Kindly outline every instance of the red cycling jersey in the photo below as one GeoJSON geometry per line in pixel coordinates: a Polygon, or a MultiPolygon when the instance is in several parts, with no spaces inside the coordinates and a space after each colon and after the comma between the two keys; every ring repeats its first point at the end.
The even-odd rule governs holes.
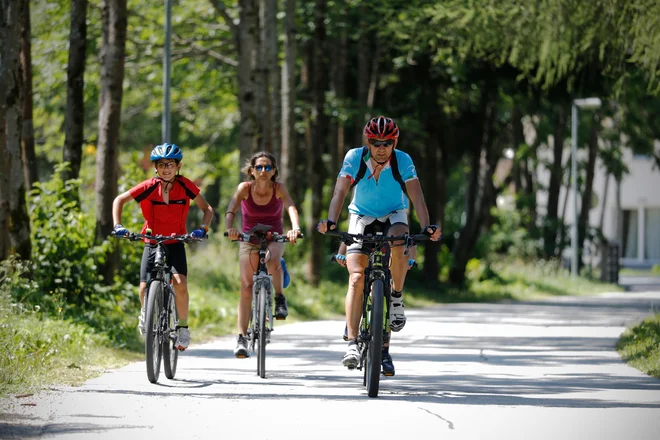
{"type": "Polygon", "coordinates": [[[163,196],[163,186],[160,179],[156,177],[146,180],[129,190],[130,194],[140,205],[145,222],[140,233],[145,234],[147,229],[151,229],[153,235],[159,235],[186,234],[186,220],[190,205],[190,201],[196,198],[200,190],[192,181],[178,174],[170,186],[169,203],[165,203],[163,196]]]}

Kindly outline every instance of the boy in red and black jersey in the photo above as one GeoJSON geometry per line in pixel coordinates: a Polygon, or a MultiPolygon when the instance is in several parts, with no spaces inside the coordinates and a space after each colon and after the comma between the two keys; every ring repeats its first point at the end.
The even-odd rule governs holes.
{"type": "MultiPolygon", "coordinates": [[[[203,213],[202,223],[199,228],[192,231],[191,235],[202,239],[208,231],[208,225],[213,216],[213,210],[193,182],[179,174],[183,155],[180,148],[172,144],[164,144],[155,147],[151,153],[151,157],[157,176],[144,181],[122,194],[116,197],[113,203],[113,218],[115,235],[122,236],[128,234],[128,230],[121,225],[122,206],[132,199],[138,202],[145,220],[141,231],[142,235],[149,229],[155,235],[177,235],[186,234],[186,220],[192,199],[203,213]]],[[[176,345],[179,350],[185,350],[190,344],[190,334],[187,323],[189,300],[187,285],[187,262],[184,244],[173,240],[165,243],[168,249],[168,262],[171,266],[178,313],[177,340],[176,345]]],[[[146,242],[141,264],[140,277],[140,299],[142,307],[138,326],[140,333],[144,335],[144,299],[149,269],[155,258],[155,245],[146,242]]]]}

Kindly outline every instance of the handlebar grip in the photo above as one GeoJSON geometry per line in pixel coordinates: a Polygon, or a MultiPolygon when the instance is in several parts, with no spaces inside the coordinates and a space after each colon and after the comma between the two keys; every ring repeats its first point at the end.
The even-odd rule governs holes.
{"type": "Polygon", "coordinates": [[[226,237],[228,236],[228,232],[226,230],[223,235],[226,237]]]}

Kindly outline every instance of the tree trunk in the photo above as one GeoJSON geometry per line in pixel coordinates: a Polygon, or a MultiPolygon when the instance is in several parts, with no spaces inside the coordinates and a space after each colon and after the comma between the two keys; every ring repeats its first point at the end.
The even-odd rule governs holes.
{"type": "MultiPolygon", "coordinates": [[[[326,76],[325,53],[325,40],[326,36],[325,21],[326,0],[315,0],[315,26],[313,38],[314,42],[314,48],[312,80],[312,117],[313,127],[312,134],[313,138],[312,144],[315,151],[308,151],[309,156],[313,156],[313,170],[311,182],[312,204],[312,218],[314,223],[320,219],[323,206],[323,187],[326,173],[322,158],[322,154],[326,151],[325,144],[326,140],[324,107],[325,103],[326,76]]],[[[319,234],[314,233],[310,224],[308,236],[312,241],[311,246],[312,252],[309,265],[309,282],[316,287],[319,284],[323,253],[323,237],[319,234]]]]}
{"type": "Polygon", "coordinates": [[[285,9],[286,13],[284,21],[284,59],[281,78],[282,88],[281,93],[282,115],[282,122],[281,126],[282,136],[280,161],[281,171],[280,176],[282,181],[291,193],[293,200],[298,204],[301,200],[301,196],[295,183],[297,157],[296,152],[295,112],[296,102],[296,58],[297,54],[295,18],[296,0],[285,0],[285,9]]]}
{"type": "Polygon", "coordinates": [[[22,16],[20,61],[23,81],[22,134],[21,132],[22,150],[22,154],[26,188],[27,190],[31,189],[34,183],[38,181],[38,170],[35,149],[33,117],[33,80],[31,52],[31,28],[29,0],[21,0],[24,8],[22,16]]]}
{"type": "Polygon", "coordinates": [[[278,9],[278,4],[277,0],[268,0],[268,8],[266,18],[266,22],[269,36],[267,41],[268,49],[268,59],[266,61],[270,67],[269,74],[271,117],[270,121],[271,127],[271,141],[273,154],[279,159],[281,155],[281,137],[282,133],[281,116],[281,83],[282,85],[281,71],[278,60],[279,56],[278,38],[279,38],[277,15],[278,9]]]}
{"type": "MultiPolygon", "coordinates": [[[[366,113],[369,85],[369,66],[371,58],[370,43],[368,36],[368,24],[366,20],[360,20],[359,33],[359,38],[357,44],[358,63],[357,74],[357,105],[359,110],[356,114],[355,126],[356,128],[354,140],[355,145],[362,145],[363,133],[363,128],[365,124],[364,115],[366,113]]],[[[360,16],[367,17],[368,7],[363,5],[360,9],[360,16]]]]}
{"type": "Polygon", "coordinates": [[[466,195],[466,221],[461,231],[455,246],[453,264],[449,274],[450,282],[457,284],[465,281],[465,269],[468,261],[474,250],[482,226],[488,217],[493,198],[493,186],[492,181],[499,155],[494,149],[494,127],[496,115],[496,109],[495,104],[491,102],[491,97],[496,91],[492,85],[486,85],[482,98],[482,106],[478,120],[480,144],[479,148],[474,148],[471,158],[471,166],[469,186],[466,195]]]}
{"type": "MultiPolygon", "coordinates": [[[[63,162],[69,162],[70,167],[62,173],[63,180],[76,179],[79,175],[82,157],[82,151],[84,139],[84,76],[86,61],[86,40],[87,0],[72,0],[70,13],[71,23],[69,38],[69,50],[67,76],[67,107],[65,119],[65,141],[63,153],[63,162]]],[[[73,198],[79,198],[76,193],[73,198]]]]}
{"type": "Polygon", "coordinates": [[[0,247],[0,258],[4,259],[10,254],[16,253],[20,258],[29,260],[31,256],[30,225],[26,200],[26,188],[21,148],[22,78],[20,61],[21,35],[21,25],[23,21],[24,3],[7,0],[0,0],[0,151],[3,155],[3,167],[0,202],[0,226],[2,230],[0,237],[3,243],[0,247]]]}
{"type": "Polygon", "coordinates": [[[240,23],[238,31],[239,65],[238,71],[239,107],[241,115],[239,141],[240,163],[243,164],[258,147],[258,132],[256,98],[256,74],[254,68],[257,56],[259,34],[258,13],[258,6],[255,0],[239,0],[240,15],[240,23]]]}
{"type": "MultiPolygon", "coordinates": [[[[127,25],[127,11],[126,0],[102,0],[101,5],[102,27],[102,44],[100,52],[101,62],[101,84],[99,108],[99,130],[96,162],[96,242],[99,243],[106,239],[112,230],[112,203],[117,194],[119,138],[122,106],[125,52],[127,25]]],[[[112,282],[112,276],[118,263],[117,256],[116,252],[108,256],[108,261],[101,271],[107,283],[112,282]]]]}
{"type": "Polygon", "coordinates": [[[578,232],[579,236],[578,241],[578,251],[580,255],[578,259],[579,266],[582,267],[582,260],[581,256],[583,251],[586,238],[587,229],[589,225],[589,215],[591,208],[593,189],[593,183],[595,172],[595,165],[598,153],[598,137],[600,126],[600,112],[594,112],[592,118],[592,125],[590,131],[588,150],[588,159],[587,163],[585,187],[582,193],[582,202],[578,220],[578,232]]]}
{"type": "Polygon", "coordinates": [[[558,210],[561,185],[563,176],[563,160],[564,140],[566,124],[566,112],[561,106],[557,106],[555,110],[555,120],[553,148],[553,161],[550,168],[550,180],[548,190],[547,212],[544,224],[544,249],[545,257],[549,259],[557,255],[558,210]]]}

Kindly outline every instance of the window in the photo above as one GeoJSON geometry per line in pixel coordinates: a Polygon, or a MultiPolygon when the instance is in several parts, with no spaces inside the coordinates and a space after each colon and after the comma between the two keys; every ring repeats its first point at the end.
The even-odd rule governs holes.
{"type": "Polygon", "coordinates": [[[645,259],[660,260],[660,208],[651,208],[646,209],[645,224],[645,259]]]}
{"type": "Polygon", "coordinates": [[[638,210],[623,210],[623,258],[638,258],[638,210]]]}

